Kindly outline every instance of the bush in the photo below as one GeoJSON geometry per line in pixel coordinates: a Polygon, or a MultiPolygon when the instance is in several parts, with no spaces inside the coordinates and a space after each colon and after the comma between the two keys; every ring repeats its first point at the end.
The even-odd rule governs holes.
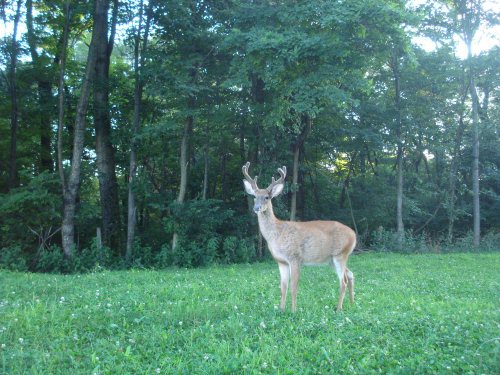
{"type": "Polygon", "coordinates": [[[39,239],[32,231],[36,231],[38,236],[43,235],[47,238],[60,224],[60,213],[61,209],[60,188],[60,184],[56,176],[48,173],[43,173],[31,179],[28,185],[14,189],[8,194],[4,195],[0,195],[0,233],[1,247],[15,247],[19,245],[23,250],[32,249],[31,257],[35,255],[39,239]]]}
{"type": "Polygon", "coordinates": [[[430,238],[425,231],[419,234],[415,234],[410,230],[405,232],[402,247],[399,246],[396,231],[387,230],[381,227],[372,233],[372,241],[371,248],[377,251],[386,251],[404,253],[417,253],[434,252],[439,251],[439,241],[435,243],[430,238]]]}
{"type": "Polygon", "coordinates": [[[445,252],[472,252],[470,251],[485,252],[500,251],[500,233],[491,231],[482,236],[479,248],[472,247],[473,240],[473,236],[470,232],[464,236],[457,239],[452,243],[447,243],[444,238],[432,239],[424,232],[420,234],[415,234],[411,231],[406,231],[402,249],[400,251],[397,241],[397,234],[396,232],[380,228],[372,233],[372,242],[370,246],[374,251],[408,253],[445,252]]]}
{"type": "Polygon", "coordinates": [[[161,267],[169,265],[192,267],[208,265],[216,262],[225,263],[231,263],[241,261],[248,261],[254,258],[255,252],[254,247],[249,245],[249,240],[245,239],[248,235],[246,231],[248,227],[248,217],[244,215],[236,215],[232,209],[225,207],[223,202],[216,200],[199,200],[187,202],[181,205],[177,203],[170,205],[171,216],[166,219],[164,223],[166,231],[171,235],[175,232],[178,237],[177,247],[173,249],[168,245],[164,245],[156,260],[161,267]]]}
{"type": "Polygon", "coordinates": [[[457,239],[454,243],[446,245],[446,251],[465,252],[476,251],[481,252],[485,252],[500,251],[500,232],[490,231],[482,236],[479,247],[475,248],[472,246],[473,240],[473,233],[469,232],[464,236],[457,239]]]}
{"type": "Polygon", "coordinates": [[[38,253],[38,258],[35,267],[35,271],[41,272],[64,273],[69,272],[71,268],[70,263],[64,256],[62,249],[59,246],[55,245],[48,248],[41,248],[38,253]]]}
{"type": "Polygon", "coordinates": [[[0,269],[6,269],[16,271],[27,271],[28,269],[27,265],[27,261],[22,251],[21,246],[17,245],[18,246],[7,247],[0,249],[0,269]]]}
{"type": "Polygon", "coordinates": [[[75,252],[71,261],[71,267],[70,272],[83,272],[94,271],[103,268],[110,268],[114,264],[110,248],[103,246],[99,247],[96,239],[94,239],[91,244],[89,248],[85,248],[80,251],[75,252]]]}
{"type": "Polygon", "coordinates": [[[59,246],[55,245],[48,248],[42,248],[39,252],[34,270],[38,272],[61,273],[88,272],[103,269],[108,269],[117,263],[112,258],[110,249],[106,247],[99,247],[94,239],[89,248],[85,248],[79,251],[74,251],[73,256],[69,259],[66,258],[62,250],[59,246]]]}

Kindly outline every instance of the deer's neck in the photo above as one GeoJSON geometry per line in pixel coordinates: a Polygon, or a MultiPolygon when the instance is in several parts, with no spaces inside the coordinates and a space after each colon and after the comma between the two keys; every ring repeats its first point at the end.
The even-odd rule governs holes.
{"type": "Polygon", "coordinates": [[[268,243],[273,240],[277,233],[277,227],[279,220],[275,216],[273,210],[272,205],[268,205],[270,206],[263,212],[258,212],[258,221],[260,230],[263,236],[268,243]]]}

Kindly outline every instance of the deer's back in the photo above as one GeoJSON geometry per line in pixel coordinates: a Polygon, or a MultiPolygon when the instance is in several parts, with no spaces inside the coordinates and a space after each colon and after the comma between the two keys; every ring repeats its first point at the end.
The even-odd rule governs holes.
{"type": "Polygon", "coordinates": [[[356,240],[355,232],[350,228],[340,222],[332,221],[311,221],[307,222],[281,222],[277,225],[280,227],[278,236],[270,241],[268,241],[271,251],[280,257],[286,257],[287,261],[296,260],[302,263],[310,264],[330,262],[333,257],[343,254],[346,256],[351,252],[356,240]]]}

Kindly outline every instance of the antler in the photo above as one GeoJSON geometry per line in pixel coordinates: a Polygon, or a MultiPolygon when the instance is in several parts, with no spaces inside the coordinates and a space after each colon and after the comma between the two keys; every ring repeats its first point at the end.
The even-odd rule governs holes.
{"type": "Polygon", "coordinates": [[[258,190],[257,182],[258,176],[255,176],[255,178],[253,180],[248,173],[249,165],[250,167],[250,162],[248,162],[242,167],[242,171],[245,178],[251,185],[254,191],[258,190]]]}
{"type": "Polygon", "coordinates": [[[279,184],[283,184],[286,176],[286,166],[281,167],[283,168],[278,168],[278,171],[280,175],[280,178],[277,180],[276,181],[274,177],[272,177],[272,181],[270,185],[269,185],[267,189],[270,193],[271,192],[274,186],[279,184]]]}

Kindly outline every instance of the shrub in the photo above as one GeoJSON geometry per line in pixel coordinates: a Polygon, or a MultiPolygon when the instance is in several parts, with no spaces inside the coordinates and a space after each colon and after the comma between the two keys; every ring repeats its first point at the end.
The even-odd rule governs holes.
{"type": "Polygon", "coordinates": [[[481,239],[480,246],[476,248],[472,247],[473,237],[472,233],[468,233],[464,236],[457,239],[451,243],[447,243],[445,239],[431,239],[427,233],[415,234],[411,231],[406,231],[402,249],[400,251],[397,241],[397,236],[396,232],[380,228],[372,233],[372,242],[370,247],[374,250],[383,252],[388,251],[392,252],[409,253],[442,252],[469,252],[473,251],[482,252],[500,251],[500,233],[492,231],[483,235],[481,239]]]}
{"type": "MultiPolygon", "coordinates": [[[[45,240],[50,240],[50,235],[60,224],[61,199],[60,198],[60,184],[55,174],[43,173],[30,179],[29,184],[12,190],[9,194],[4,195],[0,195],[0,221],[2,224],[0,227],[0,246],[5,247],[20,246],[23,250],[32,249],[31,254],[26,254],[32,257],[35,255],[40,236],[45,237],[45,240]]],[[[46,245],[50,245],[49,241],[46,245]]]]}
{"type": "Polygon", "coordinates": [[[24,256],[22,251],[21,246],[17,245],[15,246],[7,247],[0,249],[0,269],[6,269],[16,271],[26,271],[28,270],[26,257],[24,256]]]}
{"type": "Polygon", "coordinates": [[[500,251],[500,232],[490,231],[483,235],[481,239],[479,247],[475,248],[472,246],[473,240],[473,233],[469,232],[464,236],[459,238],[454,242],[446,246],[446,250],[451,252],[452,251],[467,252],[474,251],[489,252],[496,251],[500,251]]]}
{"type": "Polygon", "coordinates": [[[372,233],[372,241],[371,248],[377,251],[386,251],[404,253],[417,253],[434,252],[439,249],[436,245],[425,232],[418,234],[413,233],[411,230],[405,232],[402,246],[400,247],[398,243],[397,234],[395,231],[387,230],[383,228],[380,228],[372,233]]]}
{"type": "Polygon", "coordinates": [[[99,246],[96,239],[94,239],[88,248],[84,248],[80,251],[75,252],[70,262],[71,266],[68,272],[84,272],[93,271],[97,269],[106,268],[110,268],[114,264],[112,256],[111,251],[108,247],[103,246],[99,246]]]}
{"type": "Polygon", "coordinates": [[[63,252],[59,246],[54,245],[47,248],[40,248],[38,254],[37,260],[35,266],[35,271],[41,272],[45,272],[62,273],[69,272],[70,268],[69,262],[64,256],[63,252]]]}
{"type": "Polygon", "coordinates": [[[253,258],[255,251],[251,246],[241,244],[242,239],[245,238],[248,219],[246,215],[238,215],[231,209],[226,207],[222,201],[214,200],[197,200],[181,204],[175,203],[170,206],[172,215],[167,218],[164,223],[166,231],[171,235],[176,232],[179,240],[174,250],[168,245],[164,245],[157,259],[161,266],[171,265],[193,267],[208,265],[215,262],[228,263],[239,261],[246,261],[253,258]],[[251,251],[251,254],[242,254],[246,251],[251,251]]]}

